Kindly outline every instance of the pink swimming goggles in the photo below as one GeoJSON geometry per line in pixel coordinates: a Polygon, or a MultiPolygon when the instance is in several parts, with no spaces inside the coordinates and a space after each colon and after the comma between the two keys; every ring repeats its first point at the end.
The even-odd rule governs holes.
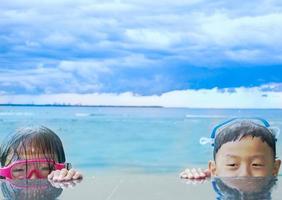
{"type": "Polygon", "coordinates": [[[29,179],[31,178],[33,174],[35,174],[37,178],[47,178],[48,175],[54,170],[60,170],[64,168],[68,169],[72,168],[71,167],[70,163],[56,163],[55,161],[46,159],[29,159],[25,160],[20,160],[13,162],[7,166],[2,168],[0,168],[0,176],[5,177],[8,179],[29,179]]]}

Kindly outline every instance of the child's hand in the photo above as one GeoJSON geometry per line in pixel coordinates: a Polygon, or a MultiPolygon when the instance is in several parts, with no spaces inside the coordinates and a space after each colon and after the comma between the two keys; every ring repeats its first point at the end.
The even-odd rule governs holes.
{"type": "Polygon", "coordinates": [[[65,169],[60,170],[56,170],[51,172],[48,176],[48,178],[50,181],[59,182],[69,181],[74,180],[78,180],[83,178],[82,174],[78,172],[74,169],[72,169],[68,170],[64,168],[65,169]]]}
{"type": "Polygon", "coordinates": [[[180,178],[185,179],[205,179],[210,177],[211,175],[210,171],[208,169],[204,170],[200,169],[201,168],[197,169],[193,168],[194,169],[187,169],[189,168],[186,169],[182,172],[180,174],[180,178]]]}

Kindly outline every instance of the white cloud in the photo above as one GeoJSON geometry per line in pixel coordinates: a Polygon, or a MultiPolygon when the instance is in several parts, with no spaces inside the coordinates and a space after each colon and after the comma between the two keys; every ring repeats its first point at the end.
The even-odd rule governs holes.
{"type": "Polygon", "coordinates": [[[240,61],[242,61],[257,62],[259,58],[259,60],[265,60],[264,56],[265,54],[265,52],[258,50],[241,49],[239,50],[229,50],[225,52],[225,55],[229,58],[233,60],[240,61]]]}
{"type": "MultiPolygon", "coordinates": [[[[159,61],[153,61],[141,54],[133,54],[129,56],[121,57],[117,59],[107,58],[91,60],[63,60],[57,63],[56,62],[56,67],[48,67],[47,63],[41,62],[37,64],[37,67],[33,67],[20,69],[0,69],[0,86],[1,90],[11,93],[15,92],[20,93],[38,94],[39,93],[52,93],[73,92],[77,93],[94,92],[100,92],[105,89],[104,85],[107,85],[107,89],[111,91],[115,91],[115,88],[111,88],[112,82],[111,78],[115,78],[115,72],[124,68],[141,68],[154,66],[159,61]]],[[[116,82],[122,81],[122,77],[117,77],[115,81],[116,82]]],[[[118,87],[126,87],[127,85],[121,86],[118,87]]],[[[131,84],[128,81],[127,84],[131,84]]]]}
{"type": "Polygon", "coordinates": [[[76,38],[75,38],[72,36],[68,34],[58,33],[53,33],[49,35],[42,41],[46,44],[54,46],[69,45],[74,43],[75,41],[76,43],[76,38]]]}
{"type": "Polygon", "coordinates": [[[105,2],[99,1],[101,2],[95,2],[89,5],[83,6],[80,7],[83,12],[90,14],[96,13],[103,14],[107,13],[110,14],[121,12],[133,12],[131,11],[139,8],[134,5],[135,4],[118,1],[111,1],[105,2]]]}
{"type": "Polygon", "coordinates": [[[261,91],[270,91],[277,92],[282,91],[282,83],[269,83],[271,84],[262,85],[260,88],[261,91]]]}
{"type": "Polygon", "coordinates": [[[40,104],[51,104],[58,103],[56,104],[91,105],[112,105],[119,106],[117,105],[126,106],[151,106],[178,107],[201,108],[282,108],[282,92],[262,91],[260,89],[267,86],[265,85],[260,87],[246,88],[242,87],[233,89],[237,92],[228,93],[230,92],[222,92],[215,88],[208,90],[183,90],[167,92],[159,96],[155,95],[149,96],[143,96],[134,94],[130,92],[122,93],[118,94],[114,93],[98,93],[84,94],[66,93],[56,94],[32,95],[7,95],[3,94],[1,98],[0,103],[29,104],[29,103],[40,104]]]}
{"type": "Polygon", "coordinates": [[[0,86],[12,88],[18,90],[19,88],[22,92],[31,93],[55,93],[64,91],[73,92],[99,91],[103,84],[99,80],[99,75],[105,73],[110,73],[110,70],[106,67],[99,64],[99,63],[88,61],[82,62],[64,61],[59,64],[58,68],[50,68],[40,65],[36,68],[26,69],[21,71],[19,70],[4,70],[0,71],[1,74],[0,79],[0,86]]]}
{"type": "Polygon", "coordinates": [[[106,72],[104,73],[110,72],[110,70],[105,64],[105,63],[93,60],[94,61],[63,61],[58,65],[58,69],[60,69],[64,71],[75,71],[82,74],[88,75],[92,73],[101,72],[106,72]]]}
{"type": "Polygon", "coordinates": [[[125,34],[127,35],[130,41],[135,42],[143,47],[147,48],[162,49],[166,49],[173,46],[181,41],[181,33],[174,33],[167,31],[156,30],[142,29],[128,29],[130,30],[126,30],[125,34]]]}
{"type": "Polygon", "coordinates": [[[0,27],[8,33],[5,35],[7,46],[13,46],[13,54],[46,52],[46,44],[49,51],[54,50],[57,54],[47,56],[57,60],[57,55],[79,57],[80,52],[89,59],[95,57],[95,52],[113,51],[112,59],[118,58],[115,53],[123,52],[128,55],[147,49],[166,51],[176,58],[182,57],[191,63],[197,65],[215,65],[216,61],[227,60],[242,62],[266,62],[270,63],[281,62],[282,34],[282,25],[281,2],[262,0],[254,2],[237,1],[233,3],[229,1],[191,0],[184,1],[180,0],[172,1],[167,0],[153,1],[149,0],[107,1],[92,1],[88,0],[80,1],[69,0],[57,1],[17,1],[1,2],[0,15],[0,27]],[[265,59],[260,61],[261,54],[255,52],[262,52],[265,59]]]}
{"type": "Polygon", "coordinates": [[[204,34],[215,44],[226,47],[235,47],[239,45],[243,46],[256,45],[262,45],[270,47],[274,45],[281,45],[281,41],[280,41],[282,29],[281,21],[282,19],[282,13],[270,13],[265,15],[253,16],[241,16],[235,17],[231,16],[224,12],[220,12],[207,16],[207,15],[202,17],[202,23],[201,28],[204,34]]]}
{"type": "MultiPolygon", "coordinates": [[[[14,70],[0,71],[0,85],[2,91],[27,91],[27,93],[76,93],[103,92],[104,85],[109,85],[104,91],[140,91],[159,87],[163,90],[151,90],[154,91],[170,91],[170,84],[178,85],[172,89],[190,85],[190,80],[197,82],[193,77],[193,72],[180,78],[178,72],[175,76],[154,81],[154,77],[166,77],[170,70],[182,71],[181,67],[186,68],[197,66],[209,68],[223,67],[235,67],[238,62],[240,67],[277,64],[282,62],[282,22],[282,3],[278,1],[261,0],[255,1],[194,0],[162,0],[158,1],[146,0],[51,0],[14,0],[1,2],[0,11],[0,28],[1,52],[0,65],[1,69],[13,68],[14,70]],[[149,89],[144,86],[136,89],[138,85],[149,85],[149,89]],[[176,81],[169,82],[170,79],[177,80],[184,80],[180,83],[176,81]],[[142,78],[142,67],[146,70],[142,78]],[[42,64],[42,68],[34,68],[42,64]],[[229,62],[236,63],[231,66],[229,62]],[[136,67],[136,71],[131,70],[136,67]]],[[[281,81],[276,73],[272,81],[281,81]]],[[[151,93],[144,91],[144,94],[151,93]]]]}

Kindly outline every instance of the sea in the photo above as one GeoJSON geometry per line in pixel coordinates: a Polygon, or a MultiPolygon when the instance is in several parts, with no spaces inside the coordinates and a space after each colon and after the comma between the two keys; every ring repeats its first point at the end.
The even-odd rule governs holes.
{"type": "MultiPolygon", "coordinates": [[[[208,144],[200,144],[201,137],[209,137],[215,126],[229,119],[237,117],[242,118],[265,118],[277,132],[282,129],[282,109],[204,109],[149,107],[114,107],[92,106],[69,106],[47,105],[43,106],[25,105],[6,105],[0,107],[0,142],[5,142],[5,138],[19,128],[30,126],[46,126],[58,134],[63,143],[67,160],[76,169],[83,172],[84,180],[72,190],[64,190],[59,199],[73,199],[82,198],[87,199],[91,198],[109,200],[118,199],[163,199],[218,199],[210,181],[200,184],[179,179],[179,173],[187,167],[196,167],[206,168],[208,160],[212,159],[212,146],[208,144]]],[[[279,180],[277,186],[272,199],[280,199],[282,192],[282,184],[279,180]]],[[[282,158],[281,134],[277,143],[277,157],[282,158]]]]}
{"type": "MultiPolygon", "coordinates": [[[[271,126],[282,129],[282,109],[200,109],[178,108],[146,107],[98,107],[66,106],[0,106],[0,141],[3,142],[7,136],[20,127],[33,126],[46,126],[58,134],[62,141],[66,152],[67,161],[77,168],[88,171],[107,170],[125,171],[131,173],[173,173],[181,171],[184,167],[206,167],[208,160],[212,159],[212,148],[210,144],[202,145],[199,141],[201,137],[209,137],[211,132],[216,125],[234,117],[244,117],[251,118],[260,117],[268,120],[271,126]]],[[[281,140],[278,136],[278,156],[282,156],[281,140]]]]}

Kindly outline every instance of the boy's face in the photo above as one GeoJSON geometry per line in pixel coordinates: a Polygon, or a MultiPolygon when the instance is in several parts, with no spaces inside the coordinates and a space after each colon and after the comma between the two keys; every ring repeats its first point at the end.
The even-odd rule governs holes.
{"type": "Polygon", "coordinates": [[[274,176],[278,175],[280,165],[281,161],[273,159],[273,154],[272,150],[267,143],[263,142],[260,138],[256,137],[247,136],[240,140],[224,143],[218,151],[216,155],[215,161],[210,161],[209,168],[213,176],[220,176],[224,177],[237,176],[252,176],[256,177],[263,176],[274,176]]]}

